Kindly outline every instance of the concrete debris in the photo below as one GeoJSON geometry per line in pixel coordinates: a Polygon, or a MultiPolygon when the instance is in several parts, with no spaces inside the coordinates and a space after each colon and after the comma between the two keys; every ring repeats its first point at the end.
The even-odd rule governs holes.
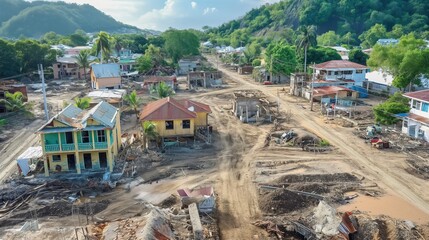
{"type": "Polygon", "coordinates": [[[203,229],[201,224],[200,217],[198,211],[198,209],[196,203],[193,203],[189,205],[189,211],[190,219],[192,224],[192,228],[193,234],[195,240],[200,240],[204,239],[203,233],[203,229]]]}
{"type": "Polygon", "coordinates": [[[329,236],[333,236],[337,234],[338,232],[338,226],[341,222],[337,214],[335,209],[327,204],[325,201],[320,201],[318,205],[314,210],[314,217],[313,221],[316,223],[313,227],[316,233],[317,233],[329,236]]]}

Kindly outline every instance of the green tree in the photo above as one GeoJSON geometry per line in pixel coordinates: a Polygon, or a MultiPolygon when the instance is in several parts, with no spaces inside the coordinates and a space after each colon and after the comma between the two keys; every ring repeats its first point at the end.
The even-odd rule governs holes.
{"type": "Polygon", "coordinates": [[[74,99],[74,105],[79,108],[83,110],[86,109],[88,109],[90,106],[91,100],[93,100],[89,97],[83,97],[81,98],[77,97],[75,98],[74,99]]]}
{"type": "MultiPolygon", "coordinates": [[[[343,59],[341,57],[336,50],[326,47],[310,47],[307,52],[307,62],[312,63],[316,63],[316,64],[328,61],[335,60],[339,60],[343,59]]],[[[298,56],[298,61],[299,65],[304,64],[304,58],[303,54],[298,56]]]]}
{"type": "Polygon", "coordinates": [[[340,36],[335,33],[335,31],[329,31],[317,37],[317,43],[322,46],[336,46],[340,44],[341,40],[340,36]]]}
{"type": "Polygon", "coordinates": [[[288,75],[295,71],[297,64],[296,56],[294,48],[282,42],[277,43],[273,43],[268,46],[265,53],[265,60],[267,69],[274,74],[279,74],[288,75]]]}
{"type": "Polygon", "coordinates": [[[34,40],[25,39],[19,40],[14,43],[14,47],[15,49],[19,67],[21,73],[25,73],[36,70],[38,64],[43,64],[45,67],[50,66],[56,61],[57,52],[49,47],[49,46],[45,44],[41,44],[34,40]]]}
{"type": "Polygon", "coordinates": [[[95,52],[98,57],[101,53],[100,62],[103,63],[103,60],[108,59],[110,55],[111,51],[111,39],[108,33],[101,31],[99,33],[95,42],[95,52]]]}
{"type": "Polygon", "coordinates": [[[87,68],[89,68],[91,62],[90,59],[90,51],[88,50],[81,50],[78,55],[74,56],[74,57],[77,61],[78,66],[84,69],[84,79],[87,79],[87,68]]]}
{"type": "Polygon", "coordinates": [[[149,121],[145,121],[143,124],[143,144],[144,152],[147,152],[147,145],[148,141],[156,139],[159,135],[156,130],[156,126],[153,122],[149,121]]]}
{"type": "Polygon", "coordinates": [[[380,24],[376,24],[373,26],[368,30],[362,33],[359,37],[359,38],[362,42],[362,44],[361,44],[363,48],[370,48],[374,46],[379,39],[386,38],[387,36],[387,31],[384,25],[380,24]]]}
{"type": "Polygon", "coordinates": [[[161,82],[153,89],[153,93],[156,93],[158,98],[165,98],[174,95],[174,92],[172,88],[163,82],[161,82]]]}
{"type": "Polygon", "coordinates": [[[297,39],[297,50],[304,50],[304,71],[306,74],[307,70],[307,51],[309,47],[318,45],[317,44],[316,33],[316,27],[314,26],[301,26],[299,29],[300,34],[297,39]]]}
{"type": "Polygon", "coordinates": [[[145,73],[149,71],[149,70],[156,69],[160,68],[160,67],[168,65],[166,61],[165,60],[165,56],[161,49],[161,48],[155,46],[151,44],[146,50],[144,55],[138,58],[137,61],[137,68],[140,74],[141,73],[145,73]]]}
{"type": "Polygon", "coordinates": [[[252,66],[257,67],[255,66],[260,66],[261,64],[261,60],[259,59],[254,59],[252,62],[252,66]]]}
{"type": "Polygon", "coordinates": [[[346,44],[349,46],[356,44],[356,35],[354,34],[355,33],[349,32],[347,33],[341,37],[341,43],[346,44]]]}
{"type": "Polygon", "coordinates": [[[139,97],[138,96],[136,90],[133,90],[132,92],[124,96],[124,99],[128,104],[134,111],[136,115],[137,119],[139,119],[139,110],[140,106],[142,103],[142,99],[139,97]]]}
{"type": "Polygon", "coordinates": [[[6,119],[0,119],[0,128],[6,125],[7,123],[6,119]]]}
{"type": "Polygon", "coordinates": [[[350,61],[364,65],[366,65],[367,59],[368,61],[369,56],[363,52],[359,49],[354,49],[349,52],[349,59],[350,61]]]}
{"type": "Polygon", "coordinates": [[[24,95],[20,92],[11,93],[9,92],[5,92],[5,97],[4,99],[0,99],[0,103],[4,104],[7,110],[13,112],[19,112],[30,113],[29,109],[29,105],[25,103],[24,95]]]}
{"type": "Polygon", "coordinates": [[[409,106],[408,99],[402,96],[401,92],[396,92],[395,94],[391,96],[388,100],[374,107],[373,109],[375,116],[375,120],[380,123],[386,125],[390,125],[400,121],[395,117],[392,115],[396,114],[409,112],[410,108],[409,106]]]}
{"type": "Polygon", "coordinates": [[[382,68],[387,70],[393,75],[394,79],[392,84],[396,87],[405,90],[408,86],[410,89],[412,85],[421,85],[420,77],[425,74],[429,74],[429,62],[426,60],[429,59],[429,49],[426,48],[426,44],[423,40],[415,38],[414,34],[408,34],[401,38],[398,44],[391,46],[384,46],[376,45],[373,50],[370,57],[367,62],[370,67],[375,68],[382,68]]]}
{"type": "Polygon", "coordinates": [[[183,56],[198,55],[199,53],[199,40],[197,36],[193,33],[187,30],[180,30],[170,29],[163,33],[162,36],[165,40],[164,48],[166,52],[172,59],[173,63],[177,63],[183,56]]]}
{"type": "Polygon", "coordinates": [[[19,73],[18,63],[16,55],[16,52],[13,45],[9,42],[2,39],[0,39],[0,77],[7,77],[15,75],[19,73]]]}

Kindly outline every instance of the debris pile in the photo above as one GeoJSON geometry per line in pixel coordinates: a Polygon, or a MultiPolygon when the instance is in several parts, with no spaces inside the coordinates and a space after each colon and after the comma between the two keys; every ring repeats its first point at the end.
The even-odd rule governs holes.
{"type": "Polygon", "coordinates": [[[317,200],[313,198],[307,196],[303,196],[293,192],[286,189],[277,189],[279,190],[274,190],[260,196],[259,199],[259,204],[262,211],[269,213],[282,214],[291,212],[303,209],[317,204],[317,200]]]}

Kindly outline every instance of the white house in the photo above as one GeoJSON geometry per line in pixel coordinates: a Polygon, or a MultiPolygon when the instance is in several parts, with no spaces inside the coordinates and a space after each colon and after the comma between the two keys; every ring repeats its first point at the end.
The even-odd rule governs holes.
{"type": "Polygon", "coordinates": [[[350,80],[355,82],[354,86],[355,85],[362,87],[365,80],[365,74],[370,71],[367,66],[345,60],[334,60],[322,63],[321,63],[314,66],[310,66],[310,68],[314,68],[319,80],[334,81],[339,81],[350,80]]]}
{"type": "Polygon", "coordinates": [[[363,87],[367,89],[368,91],[373,92],[389,94],[393,94],[397,91],[399,91],[399,89],[393,86],[392,87],[393,78],[394,80],[393,75],[388,72],[381,69],[380,70],[372,71],[366,74],[366,80],[363,87]]]}
{"type": "Polygon", "coordinates": [[[420,90],[422,91],[411,92],[403,94],[406,97],[410,99],[410,106],[411,110],[407,115],[403,116],[403,121],[402,132],[412,137],[422,139],[429,142],[429,90],[420,90]]]}
{"type": "Polygon", "coordinates": [[[200,60],[195,58],[196,59],[192,58],[188,59],[183,59],[179,60],[178,65],[179,65],[178,70],[178,75],[185,75],[189,73],[190,72],[197,71],[201,66],[200,60]]]}
{"type": "Polygon", "coordinates": [[[377,42],[377,44],[384,46],[393,45],[395,45],[400,41],[396,39],[379,39],[377,42]]]}

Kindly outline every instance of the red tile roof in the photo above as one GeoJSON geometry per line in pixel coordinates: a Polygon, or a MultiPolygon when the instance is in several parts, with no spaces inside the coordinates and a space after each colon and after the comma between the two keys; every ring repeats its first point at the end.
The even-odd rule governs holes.
{"type": "MultiPolygon", "coordinates": [[[[315,65],[315,68],[318,69],[342,69],[340,68],[349,69],[351,68],[356,69],[367,69],[368,67],[364,65],[345,60],[331,60],[333,61],[329,61],[315,65]]],[[[311,68],[314,68],[312,65],[311,68]]]]}
{"type": "Polygon", "coordinates": [[[345,87],[339,86],[325,86],[323,87],[318,87],[313,89],[315,98],[316,96],[320,96],[329,95],[335,94],[340,91],[354,91],[345,87]]]}
{"type": "Polygon", "coordinates": [[[150,103],[144,107],[140,115],[140,120],[144,121],[147,120],[166,120],[183,119],[187,119],[196,118],[196,112],[211,112],[210,107],[204,104],[189,100],[182,100],[178,101],[170,97],[167,97],[150,103]],[[194,111],[190,111],[188,108],[194,105],[194,111]]]}
{"type": "Polygon", "coordinates": [[[194,107],[194,112],[204,112],[211,113],[211,110],[209,106],[205,104],[190,100],[186,99],[182,99],[184,100],[178,100],[182,105],[188,109],[191,107],[194,107]]]}
{"type": "Polygon", "coordinates": [[[416,99],[424,101],[429,102],[429,88],[428,90],[424,90],[412,92],[407,93],[403,94],[403,95],[407,97],[416,99]]]}

